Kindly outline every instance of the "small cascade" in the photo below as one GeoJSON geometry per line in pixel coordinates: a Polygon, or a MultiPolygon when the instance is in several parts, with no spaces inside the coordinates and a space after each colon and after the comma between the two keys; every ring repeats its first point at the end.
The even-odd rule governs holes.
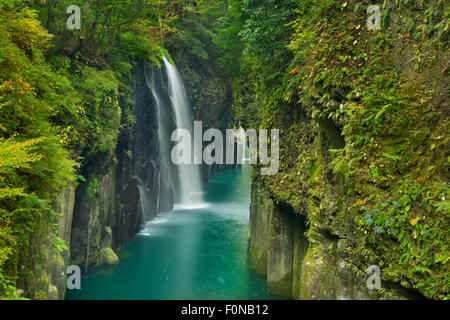
{"type": "Polygon", "coordinates": [[[137,182],[137,187],[139,191],[139,202],[140,206],[139,210],[141,210],[142,216],[144,222],[148,221],[152,218],[150,215],[152,203],[151,200],[151,196],[149,195],[150,191],[147,187],[145,183],[139,178],[137,178],[138,184],[137,182]]]}

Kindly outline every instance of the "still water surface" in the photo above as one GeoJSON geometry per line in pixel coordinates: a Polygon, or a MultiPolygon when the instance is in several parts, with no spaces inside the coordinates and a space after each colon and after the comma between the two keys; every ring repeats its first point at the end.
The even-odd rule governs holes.
{"type": "Polygon", "coordinates": [[[89,271],[87,275],[82,277],[80,290],[67,291],[66,298],[71,300],[84,299],[154,299],[158,300],[187,299],[269,299],[265,281],[249,270],[247,262],[247,241],[250,199],[250,184],[251,166],[245,165],[241,168],[215,174],[205,186],[204,205],[194,208],[175,207],[174,211],[160,214],[155,220],[149,223],[146,229],[125,244],[119,253],[120,264],[113,267],[102,267],[89,271]]]}

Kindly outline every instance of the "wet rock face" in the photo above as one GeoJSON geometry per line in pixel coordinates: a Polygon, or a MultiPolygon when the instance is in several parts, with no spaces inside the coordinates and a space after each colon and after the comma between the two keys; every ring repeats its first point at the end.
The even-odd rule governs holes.
{"type": "Polygon", "coordinates": [[[334,255],[339,242],[335,237],[318,234],[313,243],[309,242],[304,234],[307,230],[305,223],[305,219],[286,206],[276,205],[260,181],[256,178],[252,185],[252,202],[250,216],[249,245],[248,250],[250,267],[258,273],[266,276],[270,292],[274,295],[284,297],[298,299],[350,299],[367,298],[371,296],[362,288],[365,283],[365,277],[358,274],[355,278],[349,265],[334,255]]]}
{"type": "Polygon", "coordinates": [[[252,182],[252,197],[250,213],[250,220],[248,250],[249,266],[258,273],[266,276],[269,290],[272,295],[289,298],[295,296],[298,289],[301,270],[301,263],[306,252],[308,242],[303,233],[307,230],[303,218],[297,215],[287,208],[281,206],[275,205],[268,192],[257,179],[252,182]]]}
{"type": "Polygon", "coordinates": [[[125,136],[119,137],[118,152],[119,155],[118,160],[117,171],[115,185],[116,183],[115,192],[115,210],[117,219],[115,224],[111,225],[112,233],[112,247],[115,248],[120,247],[124,241],[134,236],[137,230],[138,222],[139,194],[133,172],[133,161],[124,150],[129,150],[129,144],[132,142],[125,136]]]}
{"type": "Polygon", "coordinates": [[[252,187],[248,249],[248,258],[250,267],[257,273],[266,277],[270,293],[280,297],[307,300],[315,300],[319,299],[330,300],[405,299],[422,297],[412,292],[406,291],[382,280],[382,287],[386,289],[384,293],[380,293],[376,290],[369,290],[367,286],[368,273],[355,265],[355,256],[348,252],[351,245],[349,240],[332,234],[326,225],[314,224],[307,228],[305,217],[297,213],[285,204],[276,204],[268,191],[257,177],[253,178],[252,187]],[[309,240],[304,233],[309,233],[309,240]]]}
{"type": "Polygon", "coordinates": [[[145,185],[141,192],[146,192],[145,196],[151,200],[147,203],[150,205],[147,209],[152,216],[156,216],[157,210],[156,204],[158,200],[156,196],[158,191],[154,189],[156,185],[158,166],[158,145],[157,134],[158,124],[156,114],[156,103],[148,86],[145,75],[144,65],[139,65],[133,69],[134,77],[134,92],[135,108],[134,113],[136,118],[136,122],[134,130],[133,163],[135,175],[138,183],[145,185]]]}
{"type": "Polygon", "coordinates": [[[105,237],[111,237],[111,229],[109,234],[106,227],[116,224],[115,207],[115,183],[116,175],[115,166],[110,166],[103,175],[99,174],[92,174],[93,178],[88,179],[88,182],[82,184],[77,188],[76,195],[76,199],[72,226],[71,245],[71,252],[72,264],[76,264],[85,269],[90,266],[95,266],[100,264],[100,251],[105,237]],[[91,181],[97,181],[96,183],[91,181]]]}
{"type": "Polygon", "coordinates": [[[343,300],[376,299],[380,297],[377,294],[367,288],[366,281],[368,276],[361,270],[358,269],[340,256],[339,248],[345,247],[344,240],[339,240],[322,236],[316,238],[314,243],[311,243],[308,251],[302,263],[302,271],[300,275],[300,286],[298,292],[297,298],[311,300],[324,299],[343,300]]]}
{"type": "MultiPolygon", "coordinates": [[[[71,185],[63,191],[60,198],[54,203],[54,211],[60,214],[58,224],[58,236],[64,241],[68,248],[70,248],[71,230],[75,200],[75,187],[71,185]]],[[[64,250],[59,253],[57,258],[53,259],[53,263],[51,265],[51,278],[48,297],[50,299],[63,299],[65,295],[66,285],[66,270],[70,263],[70,250],[64,250]]]]}

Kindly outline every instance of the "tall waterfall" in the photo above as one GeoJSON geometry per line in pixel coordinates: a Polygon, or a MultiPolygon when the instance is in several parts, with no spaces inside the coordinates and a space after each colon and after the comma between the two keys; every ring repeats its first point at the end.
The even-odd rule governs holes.
{"type": "MultiPolygon", "coordinates": [[[[171,100],[172,106],[175,116],[175,120],[177,129],[186,129],[191,133],[191,137],[193,137],[193,122],[189,105],[182,78],[174,66],[164,57],[163,58],[164,64],[166,68],[169,84],[169,93],[171,100]]],[[[188,165],[182,164],[178,166],[180,198],[180,206],[185,207],[196,206],[202,203],[202,188],[200,174],[200,166],[192,164],[188,165]]],[[[195,146],[192,142],[191,146],[195,146]]]]}

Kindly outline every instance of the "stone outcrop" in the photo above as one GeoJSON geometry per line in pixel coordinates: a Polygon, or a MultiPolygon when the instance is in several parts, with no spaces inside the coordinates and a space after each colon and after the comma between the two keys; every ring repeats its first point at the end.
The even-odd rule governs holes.
{"type": "MultiPolygon", "coordinates": [[[[70,243],[72,227],[73,214],[75,202],[75,187],[72,185],[62,191],[61,198],[57,200],[54,205],[54,211],[59,214],[58,229],[58,235],[65,243],[68,249],[70,247],[70,243]]],[[[51,271],[51,277],[48,294],[48,299],[63,299],[65,294],[66,286],[66,270],[70,263],[70,251],[66,248],[54,258],[51,271]]]]}

